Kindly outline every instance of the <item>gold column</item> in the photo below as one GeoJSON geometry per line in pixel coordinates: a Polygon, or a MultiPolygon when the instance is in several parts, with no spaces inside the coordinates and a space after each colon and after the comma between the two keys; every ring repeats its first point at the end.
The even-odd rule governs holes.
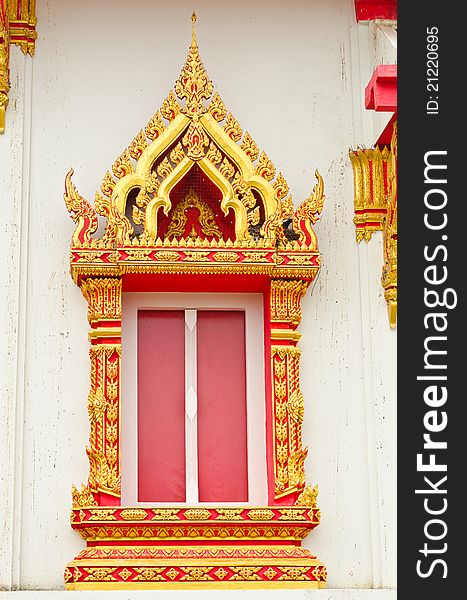
{"type": "MultiPolygon", "coordinates": [[[[88,319],[91,329],[89,336],[91,344],[90,352],[91,366],[91,387],[88,397],[88,409],[90,424],[89,446],[86,450],[90,463],[90,472],[87,489],[94,494],[98,504],[116,503],[107,497],[119,498],[121,478],[120,467],[120,398],[121,346],[121,297],[122,283],[120,278],[90,278],[81,283],[81,290],[88,303],[88,319]]],[[[88,500],[91,495],[87,492],[88,500]]]]}
{"type": "Polygon", "coordinates": [[[300,335],[296,329],[301,320],[300,302],[309,284],[300,280],[271,280],[270,299],[272,382],[274,456],[275,498],[278,499],[291,494],[295,494],[295,500],[305,487],[304,461],[308,450],[302,446],[302,424],[304,412],[304,401],[299,382],[299,364],[301,352],[297,345],[300,335]]]}

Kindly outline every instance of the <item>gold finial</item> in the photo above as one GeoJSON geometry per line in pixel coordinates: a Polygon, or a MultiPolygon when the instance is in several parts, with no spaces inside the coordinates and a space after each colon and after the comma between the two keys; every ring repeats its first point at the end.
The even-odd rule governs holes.
{"type": "Polygon", "coordinates": [[[186,61],[183,67],[179,78],[175,83],[174,89],[177,96],[180,100],[185,100],[185,105],[182,110],[187,115],[193,118],[197,115],[202,114],[207,111],[202,100],[209,100],[213,92],[213,85],[206,72],[199,55],[199,50],[197,45],[195,24],[197,19],[195,11],[192,15],[192,40],[186,61]]]}
{"type": "Polygon", "coordinates": [[[195,47],[197,46],[196,31],[195,25],[197,20],[197,17],[195,12],[193,11],[191,18],[192,22],[192,46],[195,47]]]}

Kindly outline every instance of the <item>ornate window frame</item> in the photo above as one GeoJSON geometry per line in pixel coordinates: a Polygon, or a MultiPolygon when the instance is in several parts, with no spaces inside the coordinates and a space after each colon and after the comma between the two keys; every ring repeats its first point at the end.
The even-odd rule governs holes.
{"type": "Polygon", "coordinates": [[[182,73],[160,109],[113,165],[111,173],[107,172],[93,206],[79,194],[71,180],[72,170],[65,176],[65,203],[76,225],[71,247],[71,275],[88,303],[91,374],[91,388],[88,396],[90,476],[79,492],[73,485],[71,523],[88,545],[64,570],[67,589],[222,587],[325,587],[326,567],[299,544],[321,520],[316,501],[318,487],[306,486],[304,462],[308,450],[301,445],[304,401],[299,382],[300,340],[301,299],[319,271],[320,257],[312,225],[319,219],[324,200],[323,181],[319,173],[312,194],[295,209],[285,180],[269,159],[226,108],[206,72],[199,55],[193,21],[192,43],[182,73]],[[266,447],[268,506],[121,506],[122,432],[121,428],[122,292],[157,291],[167,292],[260,293],[264,299],[264,327],[266,447]],[[158,236],[158,220],[172,211],[171,192],[195,164],[223,194],[219,206],[225,218],[231,209],[235,216],[235,239],[203,235],[178,237],[158,236]],[[94,238],[100,214],[108,220],[102,238],[94,238]],[[136,196],[132,207],[126,206],[136,196]]]}
{"type": "MultiPolygon", "coordinates": [[[[137,471],[134,461],[137,457],[137,418],[137,347],[136,322],[138,310],[155,309],[182,309],[187,308],[199,310],[239,310],[244,312],[246,329],[247,429],[249,500],[243,503],[230,503],[234,505],[249,505],[267,502],[266,441],[265,423],[264,346],[264,332],[263,299],[261,294],[194,293],[181,294],[177,293],[151,292],[133,293],[123,294],[123,321],[126,325],[122,329],[122,340],[123,356],[127,355],[133,364],[122,365],[122,397],[129,399],[122,402],[122,500],[127,501],[132,505],[149,504],[136,501],[137,471]],[[133,466],[127,462],[133,461],[133,466]]],[[[171,505],[175,504],[155,502],[153,506],[171,505]]],[[[196,501],[193,505],[202,506],[210,503],[196,501]]],[[[187,502],[179,505],[185,507],[187,502]]]]}

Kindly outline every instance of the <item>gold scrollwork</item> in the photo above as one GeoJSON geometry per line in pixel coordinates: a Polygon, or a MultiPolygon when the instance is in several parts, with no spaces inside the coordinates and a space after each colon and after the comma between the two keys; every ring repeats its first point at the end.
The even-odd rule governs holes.
{"type": "Polygon", "coordinates": [[[299,506],[317,507],[318,485],[314,486],[308,485],[299,496],[295,504],[299,506]]]}
{"type": "Polygon", "coordinates": [[[82,293],[88,304],[88,319],[90,323],[98,320],[117,319],[121,319],[121,300],[122,282],[120,278],[108,278],[98,279],[91,278],[84,280],[81,286],[82,293]]]}
{"type": "Polygon", "coordinates": [[[184,514],[187,519],[192,520],[206,520],[210,518],[211,514],[209,510],[201,509],[189,509],[184,511],[184,514]]]}
{"type": "Polygon", "coordinates": [[[278,321],[289,322],[295,325],[299,324],[301,320],[301,309],[300,302],[305,293],[308,286],[306,282],[294,280],[281,280],[271,280],[271,321],[278,321]]]}
{"type": "Polygon", "coordinates": [[[132,508],[134,509],[125,509],[121,511],[120,515],[122,519],[127,520],[144,520],[148,515],[147,511],[143,509],[138,509],[132,508]]]}
{"type": "Polygon", "coordinates": [[[270,520],[274,517],[274,513],[272,510],[266,509],[255,509],[248,511],[248,516],[253,520],[258,520],[262,521],[266,520],[270,520]]]}

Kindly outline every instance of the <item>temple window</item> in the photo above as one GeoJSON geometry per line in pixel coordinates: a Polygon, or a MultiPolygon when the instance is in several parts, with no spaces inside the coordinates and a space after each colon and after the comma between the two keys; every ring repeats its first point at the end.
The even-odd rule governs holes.
{"type": "Polygon", "coordinates": [[[191,47],[179,78],[161,107],[106,172],[93,207],[74,187],[71,169],[65,179],[65,203],[76,224],[71,247],[71,275],[88,303],[91,378],[88,396],[90,473],[80,491],[74,486],[71,524],[89,544],[66,568],[65,579],[68,589],[185,587],[200,583],[222,587],[277,586],[325,587],[326,567],[300,543],[319,524],[318,489],[305,481],[306,446],[302,442],[304,403],[299,377],[301,300],[318,273],[321,258],[312,225],[318,220],[324,203],[324,184],[319,172],[312,193],[295,208],[284,176],[227,109],[203,67],[193,27],[191,47]],[[99,217],[107,220],[105,231],[98,237],[99,217]]]}
{"type": "Polygon", "coordinates": [[[124,504],[151,503],[246,503],[260,505],[267,503],[265,428],[264,332],[263,299],[262,294],[196,294],[124,293],[122,300],[122,354],[123,360],[122,383],[122,496],[124,504]]]}

